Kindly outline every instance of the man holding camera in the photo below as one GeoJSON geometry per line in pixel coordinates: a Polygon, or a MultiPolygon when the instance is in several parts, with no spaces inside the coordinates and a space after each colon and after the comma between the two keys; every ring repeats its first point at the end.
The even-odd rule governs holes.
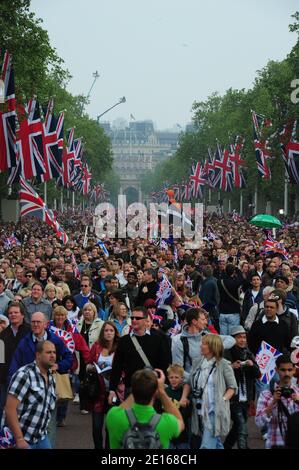
{"type": "Polygon", "coordinates": [[[268,429],[265,448],[275,448],[284,447],[285,443],[285,433],[286,433],[288,417],[292,414],[299,411],[299,388],[291,383],[295,372],[295,368],[289,356],[285,354],[278,357],[276,361],[276,371],[279,376],[279,382],[274,385],[271,390],[266,390],[261,393],[257,403],[256,424],[261,428],[267,425],[268,429]]]}
{"type": "Polygon", "coordinates": [[[230,405],[231,417],[233,425],[223,444],[225,449],[232,449],[236,441],[239,449],[247,449],[248,445],[247,441],[248,437],[247,423],[249,402],[254,399],[254,394],[255,380],[260,376],[260,372],[254,356],[248,348],[247,343],[246,330],[241,326],[236,326],[231,328],[231,336],[235,337],[236,345],[225,352],[225,358],[230,360],[234,373],[238,387],[238,393],[231,398],[230,405]]]}

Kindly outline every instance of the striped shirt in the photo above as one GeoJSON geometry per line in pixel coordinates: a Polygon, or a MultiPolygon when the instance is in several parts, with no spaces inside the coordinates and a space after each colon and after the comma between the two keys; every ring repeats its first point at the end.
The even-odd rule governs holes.
{"type": "Polygon", "coordinates": [[[52,413],[55,407],[56,396],[55,389],[55,380],[51,372],[48,371],[48,384],[47,384],[38,367],[35,361],[20,368],[13,376],[9,386],[8,393],[12,395],[20,401],[17,412],[19,423],[23,433],[24,439],[29,443],[35,443],[47,434],[47,430],[52,413]]]}
{"type": "MultiPolygon", "coordinates": [[[[266,448],[270,448],[285,445],[284,437],[281,433],[280,427],[283,429],[286,429],[287,423],[287,417],[284,412],[279,417],[277,403],[273,408],[271,416],[267,416],[265,411],[268,406],[273,402],[273,396],[270,390],[264,390],[260,395],[257,404],[257,410],[255,419],[257,426],[261,428],[266,425],[268,426],[267,434],[267,438],[265,446],[266,448]],[[279,418],[283,425],[279,427],[279,418]]],[[[288,410],[290,414],[292,414],[299,411],[299,404],[295,402],[292,398],[281,397],[281,400],[288,410]]],[[[297,394],[299,394],[299,388],[292,384],[291,387],[295,392],[297,394]]]]}

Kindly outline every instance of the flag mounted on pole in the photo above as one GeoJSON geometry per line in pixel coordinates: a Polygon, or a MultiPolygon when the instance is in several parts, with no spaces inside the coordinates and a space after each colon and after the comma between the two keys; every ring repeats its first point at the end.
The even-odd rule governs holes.
{"type": "Polygon", "coordinates": [[[21,177],[20,180],[21,187],[19,192],[20,210],[20,216],[23,217],[29,216],[36,217],[40,219],[53,228],[59,239],[65,244],[68,242],[68,237],[65,232],[56,219],[54,214],[52,210],[47,207],[43,200],[31,186],[21,177]]]}
{"type": "Polygon", "coordinates": [[[264,128],[270,127],[272,124],[271,120],[266,118],[261,115],[259,115],[252,110],[253,129],[254,137],[254,145],[256,157],[258,173],[264,180],[271,180],[271,171],[267,160],[272,157],[269,144],[269,140],[263,137],[263,132],[264,128]]]}

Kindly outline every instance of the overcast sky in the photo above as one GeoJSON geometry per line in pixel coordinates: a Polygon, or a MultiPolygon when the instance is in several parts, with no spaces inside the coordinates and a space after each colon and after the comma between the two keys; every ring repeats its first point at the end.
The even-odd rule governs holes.
{"type": "Polygon", "coordinates": [[[122,96],[126,96],[126,103],[120,105],[101,118],[111,121],[121,116],[129,122],[131,113],[137,120],[152,119],[158,129],[171,128],[178,123],[182,126],[191,121],[191,108],[194,100],[205,100],[214,90],[223,93],[229,88],[250,88],[258,70],[265,66],[268,60],[282,60],[296,42],[296,35],[288,31],[288,26],[292,21],[291,16],[298,8],[298,0],[209,0],[180,0],[31,0],[31,10],[44,20],[44,28],[48,30],[51,42],[73,77],[67,88],[73,94],[88,93],[93,80],[92,74],[97,70],[100,75],[91,93],[90,103],[86,109],[91,117],[95,117],[117,102],[122,96]]]}

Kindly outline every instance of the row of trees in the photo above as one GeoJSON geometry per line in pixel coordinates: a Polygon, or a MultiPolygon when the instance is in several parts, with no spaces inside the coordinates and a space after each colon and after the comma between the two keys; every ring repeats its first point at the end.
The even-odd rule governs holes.
{"type": "MultiPolygon", "coordinates": [[[[96,121],[90,118],[83,110],[88,101],[84,95],[74,96],[67,91],[66,87],[71,77],[62,60],[52,46],[47,32],[42,26],[42,20],[36,18],[35,14],[30,11],[30,0],[11,0],[0,2],[0,46],[2,54],[6,48],[12,55],[15,74],[16,93],[18,101],[23,101],[37,95],[40,103],[47,103],[50,97],[54,97],[54,113],[65,109],[65,128],[76,127],[76,137],[83,137],[84,143],[84,154],[92,171],[93,182],[106,182],[106,188],[117,194],[119,182],[112,170],[112,153],[110,140],[96,121]]],[[[56,191],[55,182],[51,181],[48,186],[48,198],[54,197],[56,191]]],[[[6,186],[7,175],[0,175],[0,190],[2,194],[6,186]]]]}
{"type": "MultiPolygon", "coordinates": [[[[292,90],[291,83],[294,79],[299,79],[299,37],[296,43],[286,58],[282,62],[270,61],[262,70],[258,71],[252,88],[248,90],[229,89],[222,97],[216,91],[205,101],[192,103],[194,132],[181,134],[179,146],[175,156],[156,166],[154,172],[147,174],[143,181],[143,191],[149,193],[154,190],[162,189],[165,180],[171,184],[180,182],[183,177],[188,177],[189,172],[192,162],[206,159],[208,147],[215,148],[217,139],[222,146],[227,146],[237,134],[245,137],[245,143],[242,155],[247,164],[247,188],[243,190],[244,199],[247,203],[252,202],[256,184],[259,192],[264,194],[266,199],[271,200],[274,204],[282,201],[283,197],[284,172],[284,165],[279,144],[279,132],[271,140],[271,146],[275,157],[270,163],[272,174],[271,182],[262,181],[258,175],[253,144],[253,129],[251,115],[251,110],[270,118],[274,125],[267,130],[269,135],[283,126],[288,118],[293,117],[299,119],[299,104],[292,102],[291,97],[292,90]]],[[[290,25],[289,29],[299,35],[299,11],[292,15],[294,23],[290,25]]],[[[235,190],[228,196],[233,202],[236,208],[238,204],[240,190],[235,190]]],[[[290,187],[290,198],[292,199],[298,191],[298,185],[290,187]]],[[[214,203],[217,199],[217,194],[214,190],[214,203]]]]}

